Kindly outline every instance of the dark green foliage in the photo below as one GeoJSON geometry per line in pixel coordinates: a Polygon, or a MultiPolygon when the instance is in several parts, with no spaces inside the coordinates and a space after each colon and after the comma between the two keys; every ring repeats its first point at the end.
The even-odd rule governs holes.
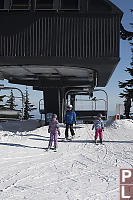
{"type": "Polygon", "coordinates": [[[27,120],[31,118],[34,118],[34,115],[29,114],[34,110],[38,108],[33,107],[35,106],[33,105],[29,102],[29,95],[28,90],[26,87],[26,92],[25,101],[24,106],[25,104],[24,109],[24,119],[27,120]]]}
{"type": "Polygon", "coordinates": [[[0,96],[0,102],[3,102],[3,98],[7,95],[2,95],[4,96],[0,96]]]}
{"type": "Polygon", "coordinates": [[[126,117],[128,120],[130,118],[130,114],[131,104],[131,98],[129,97],[128,96],[124,102],[125,109],[125,113],[126,117]]]}
{"type": "MultiPolygon", "coordinates": [[[[124,81],[126,82],[120,82],[119,80],[119,86],[120,88],[124,88],[123,92],[120,93],[120,97],[123,98],[125,98],[124,104],[125,108],[125,112],[126,118],[130,118],[131,101],[132,100],[133,102],[133,48],[131,48],[132,56],[130,65],[131,65],[130,69],[128,66],[125,71],[129,73],[131,77],[131,79],[124,81]]],[[[129,43],[131,44],[132,47],[133,45],[133,43],[129,43]]]]}
{"type": "Polygon", "coordinates": [[[13,94],[13,91],[11,89],[11,93],[9,98],[6,103],[6,107],[11,110],[14,110],[17,105],[15,103],[15,98],[13,94]]]}
{"type": "Polygon", "coordinates": [[[120,82],[119,80],[119,86],[120,88],[124,88],[123,92],[121,93],[120,94],[121,99],[122,98],[126,97],[124,98],[129,98],[133,100],[133,53],[132,56],[132,62],[129,64],[131,64],[131,68],[126,68],[126,70],[125,71],[129,73],[131,77],[131,79],[129,80],[124,81],[126,82],[120,82]]]}
{"type": "MultiPolygon", "coordinates": [[[[2,95],[4,96],[0,96],[0,102],[3,102],[3,100],[6,95],[2,95]]],[[[5,105],[0,104],[0,109],[6,109],[5,106],[5,105]]]]}
{"type": "MultiPolygon", "coordinates": [[[[133,32],[128,31],[124,28],[122,24],[121,23],[120,29],[120,33],[121,39],[126,40],[126,39],[131,40],[133,39],[133,32]]],[[[131,25],[132,25],[132,24],[131,23],[131,25]]]]}
{"type": "MultiPolygon", "coordinates": [[[[127,40],[125,39],[129,40],[132,40],[133,38],[133,32],[128,31],[124,28],[122,24],[120,26],[120,35],[123,40],[127,40]]],[[[132,12],[133,12],[133,9],[129,10],[132,12]]],[[[131,27],[133,24],[133,23],[130,23],[131,27]]]]}

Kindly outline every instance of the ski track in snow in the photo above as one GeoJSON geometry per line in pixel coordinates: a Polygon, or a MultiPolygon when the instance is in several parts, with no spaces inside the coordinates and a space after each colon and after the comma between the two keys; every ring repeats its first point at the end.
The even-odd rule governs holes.
{"type": "MultiPolygon", "coordinates": [[[[104,137],[104,145],[94,145],[94,131],[91,130],[92,125],[77,125],[76,131],[76,137],[72,140],[66,142],[63,140],[64,134],[64,128],[61,128],[61,135],[59,138],[59,147],[57,153],[52,150],[45,152],[48,145],[49,135],[47,132],[47,127],[39,128],[29,132],[16,132],[0,131],[0,155],[1,159],[0,168],[0,200],[115,200],[119,199],[119,172],[120,168],[133,168],[133,159],[132,155],[133,151],[133,120],[118,120],[108,127],[106,127],[103,133],[104,137]]],[[[19,131],[21,128],[19,124],[19,131]]],[[[6,126],[8,126],[7,122],[6,126]]]]}

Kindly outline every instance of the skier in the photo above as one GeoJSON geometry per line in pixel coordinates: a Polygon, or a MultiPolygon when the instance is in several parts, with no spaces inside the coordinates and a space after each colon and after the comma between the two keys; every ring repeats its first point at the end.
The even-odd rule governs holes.
{"type": "Polygon", "coordinates": [[[98,114],[97,118],[98,119],[94,120],[92,128],[92,131],[95,127],[95,142],[97,145],[97,141],[99,135],[100,141],[101,145],[102,144],[103,134],[102,133],[104,130],[104,124],[102,118],[102,114],[98,114]]]}
{"type": "Polygon", "coordinates": [[[60,137],[60,134],[59,123],[57,119],[57,115],[55,114],[53,114],[52,119],[49,125],[48,131],[50,134],[50,138],[48,148],[49,150],[52,146],[53,140],[54,137],[54,149],[56,152],[58,145],[58,141],[57,143],[58,134],[60,137]]]}
{"type": "Polygon", "coordinates": [[[70,130],[72,138],[76,135],[75,134],[73,128],[73,124],[74,122],[76,126],[76,115],[73,109],[72,110],[73,106],[72,105],[68,105],[67,107],[67,111],[66,111],[64,119],[64,123],[66,124],[65,137],[67,140],[68,138],[68,131],[70,127],[70,130]]]}

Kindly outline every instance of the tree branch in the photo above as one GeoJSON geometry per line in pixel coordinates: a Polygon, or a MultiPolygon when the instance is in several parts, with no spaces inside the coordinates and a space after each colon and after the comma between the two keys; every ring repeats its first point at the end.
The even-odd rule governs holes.
{"type": "Polygon", "coordinates": [[[132,40],[133,38],[133,32],[128,31],[124,28],[122,24],[120,26],[120,35],[123,40],[127,40],[125,39],[132,40]]]}

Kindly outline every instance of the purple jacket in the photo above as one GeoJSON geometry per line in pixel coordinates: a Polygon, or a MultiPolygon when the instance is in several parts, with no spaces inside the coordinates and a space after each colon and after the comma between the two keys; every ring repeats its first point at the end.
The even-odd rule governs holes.
{"type": "Polygon", "coordinates": [[[49,125],[49,127],[48,132],[51,133],[58,133],[60,131],[59,128],[59,124],[58,120],[52,120],[49,125]]]}

